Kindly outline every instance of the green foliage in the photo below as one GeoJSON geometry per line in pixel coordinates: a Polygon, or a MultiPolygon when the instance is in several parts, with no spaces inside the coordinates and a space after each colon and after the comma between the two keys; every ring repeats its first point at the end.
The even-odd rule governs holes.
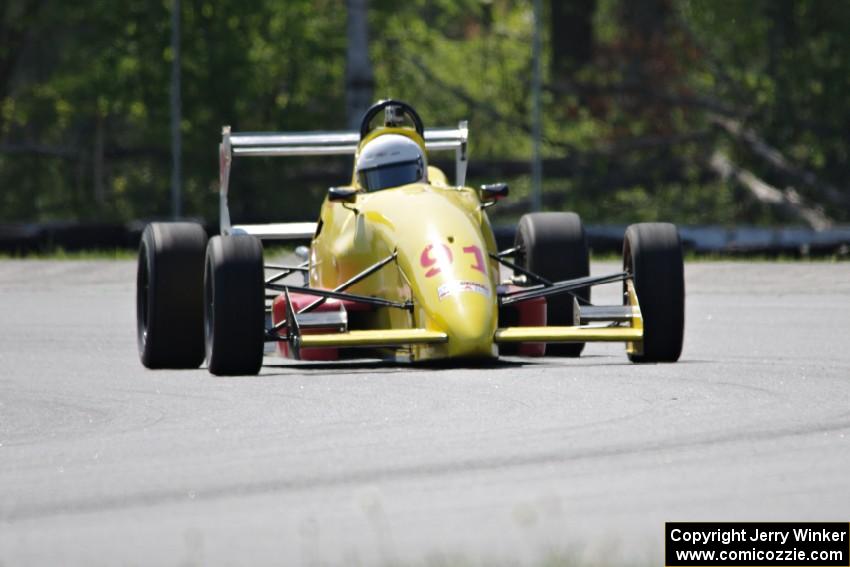
{"type": "Polygon", "coordinates": [[[796,162],[826,179],[842,184],[849,152],[850,107],[843,101],[850,86],[850,37],[846,32],[850,23],[850,3],[824,0],[778,0],[738,1],[686,0],[681,3],[681,12],[717,66],[721,66],[729,80],[723,81],[708,72],[694,74],[694,86],[735,103],[768,140],[796,162]]]}
{"type": "MultiPolygon", "coordinates": [[[[592,11],[593,55],[560,74],[545,64],[544,127],[548,207],[575,209],[592,222],[668,219],[690,223],[782,223],[794,220],[755,202],[732,183],[719,180],[707,165],[711,153],[719,149],[779,189],[792,184],[806,200],[823,204],[834,220],[850,221],[850,207],[824,199],[824,187],[834,187],[850,200],[843,186],[850,145],[850,107],[845,102],[850,80],[850,3],[824,0],[595,0],[581,4],[592,11]],[[777,151],[802,174],[792,179],[746,145],[711,126],[716,115],[737,120],[777,151]]],[[[11,0],[0,17],[0,221],[67,219],[123,220],[166,216],[169,211],[169,108],[171,0],[80,1],[11,0]]],[[[185,214],[213,218],[217,215],[217,145],[222,124],[238,130],[296,130],[339,129],[345,122],[346,12],[340,0],[181,1],[184,200],[185,214]]],[[[530,155],[529,116],[532,16],[529,0],[370,0],[370,53],[375,75],[375,98],[398,97],[415,105],[429,125],[450,125],[463,118],[471,121],[471,161],[489,165],[471,176],[474,183],[507,177],[516,199],[528,195],[528,176],[504,164],[526,163],[530,155]]],[[[326,160],[257,160],[237,163],[232,206],[235,218],[300,219],[311,217],[328,184],[347,179],[351,158],[326,160]]],[[[544,38],[544,59],[553,56],[548,38],[544,38]]],[[[514,208],[501,219],[508,222],[522,211],[514,208]]]]}
{"type": "MultiPolygon", "coordinates": [[[[92,0],[74,5],[47,1],[30,24],[37,39],[15,64],[36,63],[39,73],[21,71],[12,90],[3,98],[0,136],[10,145],[37,146],[41,151],[20,156],[8,152],[0,156],[0,183],[11,189],[0,192],[0,220],[67,218],[123,219],[167,215],[169,204],[169,85],[172,54],[170,46],[170,2],[92,0]],[[98,129],[103,140],[103,168],[98,172],[98,129]],[[105,184],[104,199],[98,200],[93,187],[105,184]]],[[[223,123],[242,130],[334,128],[343,118],[338,101],[343,97],[344,15],[333,1],[252,2],[183,0],[182,5],[182,124],[186,212],[210,216],[216,212],[217,166],[216,146],[223,123]]],[[[240,177],[241,202],[263,211],[259,185],[268,183],[270,174],[256,176],[251,169],[240,177]]]]}

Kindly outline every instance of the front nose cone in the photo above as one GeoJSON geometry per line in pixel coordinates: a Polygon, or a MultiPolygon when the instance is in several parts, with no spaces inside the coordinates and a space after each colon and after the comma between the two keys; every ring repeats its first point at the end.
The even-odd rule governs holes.
{"type": "Polygon", "coordinates": [[[366,212],[373,228],[390,246],[398,251],[398,264],[407,282],[416,307],[415,326],[446,332],[448,343],[424,346],[415,350],[420,360],[458,357],[475,358],[496,356],[493,342],[497,313],[495,281],[477,207],[469,207],[460,192],[423,186],[415,186],[372,194],[368,201],[374,209],[366,212]]]}
{"type": "Polygon", "coordinates": [[[491,290],[486,285],[466,286],[451,283],[446,285],[452,286],[451,296],[444,297],[432,311],[431,316],[435,323],[448,334],[447,353],[449,357],[494,357],[492,341],[496,324],[492,303],[491,290]]]}

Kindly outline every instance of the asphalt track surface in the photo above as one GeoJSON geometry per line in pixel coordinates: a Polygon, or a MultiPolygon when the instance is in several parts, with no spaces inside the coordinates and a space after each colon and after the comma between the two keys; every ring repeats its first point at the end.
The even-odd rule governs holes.
{"type": "MultiPolygon", "coordinates": [[[[849,520],[850,512],[850,264],[695,263],[687,267],[687,331],[683,361],[672,365],[630,365],[620,345],[591,345],[580,360],[508,360],[483,368],[407,368],[371,362],[301,365],[270,359],[259,377],[220,378],[196,371],[147,371],[137,361],[134,324],[134,262],[0,261],[0,565],[207,565],[538,564],[542,563],[661,565],[664,520],[849,520]]],[[[613,263],[593,271],[615,270],[613,263]]]]}

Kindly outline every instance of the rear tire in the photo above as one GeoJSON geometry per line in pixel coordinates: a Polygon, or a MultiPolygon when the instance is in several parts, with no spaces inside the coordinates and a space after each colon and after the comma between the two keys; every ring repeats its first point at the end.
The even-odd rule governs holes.
{"type": "Polygon", "coordinates": [[[644,329],[643,354],[629,354],[629,359],[636,363],[663,362],[674,362],[679,359],[683,344],[685,299],[684,266],[681,241],[676,226],[668,223],[641,223],[629,226],[625,234],[623,255],[624,270],[632,273],[636,292],[642,315],[644,329]]]}
{"type": "Polygon", "coordinates": [[[136,304],[137,308],[137,336],[139,353],[142,364],[150,369],[167,368],[197,368],[204,360],[203,294],[204,255],[208,238],[202,226],[195,223],[152,223],[145,228],[141,240],[138,259],[136,304]]]}
{"type": "Polygon", "coordinates": [[[214,236],[208,243],[204,279],[204,328],[206,340],[206,355],[209,372],[216,375],[253,375],[258,373],[262,365],[265,333],[264,280],[263,250],[260,241],[249,235],[214,236]]]}
{"type": "MultiPolygon", "coordinates": [[[[515,257],[516,264],[553,282],[589,276],[589,257],[586,235],[578,214],[570,212],[545,212],[522,215],[518,224],[515,240],[515,245],[523,248],[515,257]]],[[[547,297],[547,325],[560,326],[574,326],[573,296],[566,293],[559,295],[547,297]]],[[[584,347],[584,343],[548,343],[546,347],[546,355],[569,357],[579,357],[584,347]]],[[[590,301],[590,287],[574,291],[576,296],[590,301]]]]}

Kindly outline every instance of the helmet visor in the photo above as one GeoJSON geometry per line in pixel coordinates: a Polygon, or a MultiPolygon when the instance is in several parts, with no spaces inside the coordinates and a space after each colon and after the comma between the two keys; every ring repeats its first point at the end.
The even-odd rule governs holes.
{"type": "Polygon", "coordinates": [[[358,173],[358,179],[361,186],[368,191],[374,191],[403,185],[423,180],[423,167],[421,158],[417,160],[384,165],[369,169],[361,170],[358,173]]]}

